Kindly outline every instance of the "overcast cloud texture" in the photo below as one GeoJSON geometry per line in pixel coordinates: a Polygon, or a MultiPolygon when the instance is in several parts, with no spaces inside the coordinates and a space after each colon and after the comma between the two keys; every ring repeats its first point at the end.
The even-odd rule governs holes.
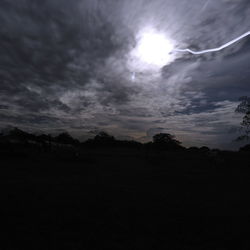
{"type": "Polygon", "coordinates": [[[234,113],[240,96],[250,95],[249,79],[250,75],[250,39],[246,38],[234,45],[219,52],[197,56],[185,53],[172,54],[172,61],[157,71],[146,70],[139,64],[135,66],[130,53],[137,44],[136,35],[146,27],[151,27],[164,34],[172,40],[176,48],[188,48],[199,50],[217,47],[250,30],[250,0],[244,0],[125,0],[17,0],[0,0],[0,126],[5,127],[9,125],[37,131],[43,130],[48,132],[68,130],[73,135],[83,139],[101,130],[106,131],[120,138],[132,138],[142,141],[149,141],[153,134],[160,132],[172,133],[187,146],[193,145],[198,146],[203,145],[226,148],[233,147],[232,139],[237,137],[232,131],[240,124],[241,116],[234,113]],[[135,79],[131,78],[134,73],[135,79]]]}

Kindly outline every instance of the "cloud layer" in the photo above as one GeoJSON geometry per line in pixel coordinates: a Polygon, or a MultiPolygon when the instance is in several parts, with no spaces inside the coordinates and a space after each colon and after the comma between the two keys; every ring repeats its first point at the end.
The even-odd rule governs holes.
{"type": "Polygon", "coordinates": [[[212,1],[181,0],[177,2],[173,0],[102,1],[98,0],[77,0],[73,3],[67,0],[39,1],[18,0],[14,1],[2,0],[0,4],[0,19],[2,26],[0,33],[0,105],[1,127],[12,125],[38,130],[67,130],[80,137],[90,131],[105,130],[117,136],[127,136],[142,140],[149,140],[154,132],[165,131],[175,134],[187,145],[204,145],[226,147],[233,137],[228,131],[239,124],[241,118],[233,113],[240,96],[250,94],[249,80],[250,72],[248,65],[250,53],[248,38],[220,52],[197,56],[186,54],[175,54],[172,62],[158,70],[146,70],[141,67],[133,68],[130,53],[136,45],[138,32],[148,26],[153,27],[174,41],[176,48],[208,49],[218,46],[250,30],[250,4],[248,0],[229,1],[224,0],[212,1]]]}

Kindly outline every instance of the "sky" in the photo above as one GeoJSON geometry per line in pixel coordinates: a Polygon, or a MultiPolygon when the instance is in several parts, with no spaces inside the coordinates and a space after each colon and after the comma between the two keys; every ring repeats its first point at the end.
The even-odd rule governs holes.
{"type": "Polygon", "coordinates": [[[133,139],[143,142],[149,141],[155,133],[172,133],[186,146],[200,146],[205,145],[211,147],[232,148],[236,145],[232,140],[238,136],[234,132],[239,126],[243,116],[234,112],[240,96],[250,96],[249,78],[250,74],[250,36],[221,51],[199,55],[176,51],[176,49],[185,49],[202,50],[218,47],[250,30],[250,0],[244,0],[109,0],[39,0],[0,0],[0,127],[15,126],[31,131],[54,133],[66,131],[82,140],[92,136],[101,131],[105,131],[121,139],[133,139]]]}

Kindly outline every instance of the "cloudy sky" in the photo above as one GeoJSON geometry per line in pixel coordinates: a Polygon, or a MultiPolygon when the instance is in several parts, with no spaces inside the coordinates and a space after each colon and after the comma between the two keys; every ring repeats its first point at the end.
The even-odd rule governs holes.
{"type": "Polygon", "coordinates": [[[186,48],[200,50],[218,47],[250,30],[250,0],[153,0],[42,0],[0,0],[0,127],[16,126],[30,130],[54,132],[66,130],[80,138],[85,138],[101,130],[108,132],[119,138],[132,138],[142,141],[148,141],[155,133],[164,132],[175,134],[186,146],[195,145],[207,145],[211,147],[232,147],[232,139],[238,136],[231,132],[239,125],[242,116],[234,113],[240,96],[250,95],[249,79],[250,75],[250,36],[221,51],[199,55],[175,51],[186,48]]]}

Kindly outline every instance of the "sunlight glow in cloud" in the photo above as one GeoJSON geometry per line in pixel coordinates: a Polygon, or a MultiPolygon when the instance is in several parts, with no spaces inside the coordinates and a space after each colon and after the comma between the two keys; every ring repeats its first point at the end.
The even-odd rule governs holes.
{"type": "Polygon", "coordinates": [[[166,37],[164,33],[157,32],[156,30],[147,28],[147,29],[142,30],[139,34],[137,38],[137,45],[133,52],[133,55],[140,61],[146,64],[158,67],[162,67],[167,64],[171,59],[171,54],[169,54],[173,51],[174,47],[173,43],[166,37]]]}

